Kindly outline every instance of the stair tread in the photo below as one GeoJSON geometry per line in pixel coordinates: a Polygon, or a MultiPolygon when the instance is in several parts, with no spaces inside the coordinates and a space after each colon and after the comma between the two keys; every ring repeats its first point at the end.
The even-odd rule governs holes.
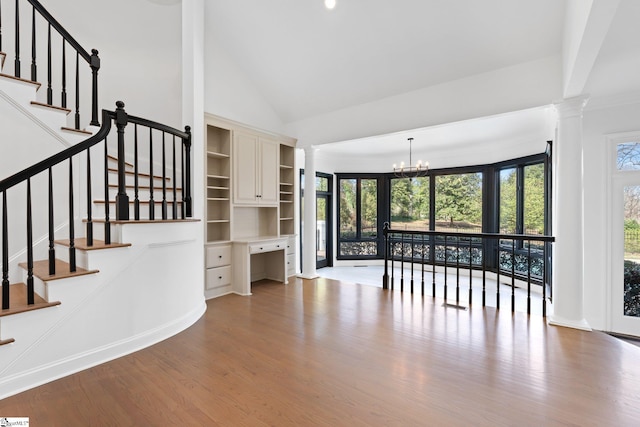
{"type": "MultiPolygon", "coordinates": [[[[84,250],[88,251],[95,250],[107,249],[116,248],[129,247],[132,245],[129,243],[112,243],[108,245],[102,240],[94,239],[93,246],[88,246],[87,243],[86,238],[79,238],[74,240],[74,245],[76,249],[84,250]]],[[[61,240],[55,240],[55,243],[59,244],[63,246],[70,246],[70,239],[63,239],[61,240]]]]}
{"type": "Polygon", "coordinates": [[[15,342],[16,341],[12,338],[8,338],[10,339],[0,340],[0,346],[8,344],[15,342]]]}
{"type": "MultiPolygon", "coordinates": [[[[108,154],[107,156],[109,159],[117,162],[118,160],[119,159],[115,156],[108,154]]],[[[132,168],[134,167],[133,163],[132,163],[125,161],[125,165],[126,165],[132,168]]]]}
{"type": "MultiPolygon", "coordinates": [[[[200,222],[200,219],[165,219],[167,220],[159,219],[151,220],[147,219],[143,219],[137,220],[131,219],[129,220],[110,220],[109,222],[112,224],[131,224],[164,223],[171,223],[176,222],[174,223],[193,222],[200,222]]],[[[94,219],[93,222],[96,223],[104,223],[107,222],[103,219],[94,219]]],[[[86,222],[86,219],[82,221],[86,222]]]]}
{"type": "MultiPolygon", "coordinates": [[[[27,286],[23,283],[10,284],[10,298],[11,308],[4,310],[0,310],[0,317],[44,308],[60,305],[60,301],[50,302],[46,302],[43,298],[36,294],[34,296],[34,304],[30,305],[27,304],[27,286]]],[[[0,294],[0,302],[2,298],[0,294]]]]}
{"type": "Polygon", "coordinates": [[[82,129],[78,129],[67,127],[61,127],[62,130],[65,131],[71,132],[84,134],[88,135],[92,135],[92,132],[82,129]]]}
{"type": "MultiPolygon", "coordinates": [[[[140,190],[149,190],[151,187],[147,185],[139,185],[138,188],[140,190]]],[[[135,185],[128,184],[124,186],[127,188],[131,188],[131,189],[135,188],[135,185]]],[[[110,189],[111,188],[118,188],[118,184],[109,184],[110,189]]],[[[175,187],[176,191],[182,191],[182,187],[175,187]]],[[[169,190],[173,191],[173,187],[167,187],[168,192],[169,190]]],[[[154,186],[154,191],[159,189],[158,187],[154,186]]],[[[161,186],[160,189],[161,191],[161,186]]]]}
{"type": "Polygon", "coordinates": [[[64,107],[53,105],[48,104],[36,101],[31,101],[31,105],[47,108],[48,108],[64,112],[68,114],[73,110],[64,107]]]}
{"type": "MultiPolygon", "coordinates": [[[[139,172],[138,175],[140,176],[147,177],[151,177],[151,175],[146,173],[139,172]]],[[[112,168],[108,168],[108,171],[111,172],[117,173],[119,169],[112,168]]],[[[135,175],[134,171],[125,170],[125,174],[130,175],[135,175]]],[[[153,178],[162,180],[164,178],[161,176],[157,175],[153,175],[153,178]]],[[[172,180],[171,179],[170,177],[165,177],[164,179],[168,181],[172,180]]]]}
{"type": "Polygon", "coordinates": [[[18,77],[13,76],[8,74],[0,73],[0,77],[14,80],[36,86],[36,90],[37,90],[41,87],[41,83],[32,81],[27,79],[25,79],[18,77]]]}
{"type": "MultiPolygon", "coordinates": [[[[56,258],[55,263],[56,274],[52,275],[49,275],[49,267],[48,260],[44,260],[34,261],[33,270],[33,275],[44,281],[48,281],[80,276],[85,275],[98,273],[100,270],[87,270],[80,267],[77,267],[75,272],[70,272],[70,264],[64,261],[57,259],[56,258]]],[[[18,263],[21,268],[27,269],[27,263],[18,263]]]]}
{"type": "MultiPolygon", "coordinates": [[[[148,200],[139,200],[139,203],[143,205],[147,205],[151,202],[148,200]]],[[[105,200],[100,199],[98,200],[94,200],[94,203],[99,204],[104,204],[105,200]]],[[[159,205],[157,204],[162,204],[163,201],[160,199],[155,199],[153,204],[159,205]]],[[[134,204],[134,200],[130,198],[129,204],[132,205],[134,204]]],[[[173,200],[166,199],[168,200],[165,201],[169,204],[173,203],[173,200]]],[[[109,203],[112,204],[116,204],[115,200],[110,200],[109,203]]],[[[182,200],[176,200],[177,203],[181,203],[184,201],[182,200]]]]}

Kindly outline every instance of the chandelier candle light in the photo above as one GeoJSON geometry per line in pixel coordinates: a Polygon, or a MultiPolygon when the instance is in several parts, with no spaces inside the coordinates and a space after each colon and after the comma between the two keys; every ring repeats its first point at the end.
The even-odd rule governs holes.
{"type": "Polygon", "coordinates": [[[396,164],[393,164],[393,171],[395,176],[399,178],[404,178],[423,177],[428,174],[429,166],[429,162],[422,162],[422,160],[418,160],[415,166],[412,166],[412,144],[413,138],[408,138],[409,144],[409,165],[405,166],[404,160],[398,168],[396,164]]]}

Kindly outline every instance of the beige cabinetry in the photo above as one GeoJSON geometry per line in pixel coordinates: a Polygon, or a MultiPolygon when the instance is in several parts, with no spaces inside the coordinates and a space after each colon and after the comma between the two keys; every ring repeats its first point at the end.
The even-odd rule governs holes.
{"type": "Polygon", "coordinates": [[[233,160],[234,170],[233,174],[234,188],[234,203],[248,205],[276,205],[278,201],[278,172],[280,147],[278,142],[255,135],[241,132],[235,132],[233,142],[233,160]]]}
{"type": "Polygon", "coordinates": [[[295,139],[279,135],[262,132],[226,119],[207,114],[205,118],[205,216],[206,220],[205,237],[205,298],[211,298],[231,293],[251,295],[251,282],[267,278],[287,283],[287,278],[296,273],[295,202],[295,139]]]}

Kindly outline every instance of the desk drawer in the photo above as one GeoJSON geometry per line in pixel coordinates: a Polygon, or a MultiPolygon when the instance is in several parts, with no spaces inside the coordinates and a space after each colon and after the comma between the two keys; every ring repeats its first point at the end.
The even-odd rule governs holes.
{"type": "Polygon", "coordinates": [[[296,238],[294,237],[289,237],[288,239],[287,237],[286,249],[286,253],[289,254],[294,254],[295,252],[295,246],[296,238]]]}
{"type": "Polygon", "coordinates": [[[205,264],[206,268],[218,267],[231,264],[231,246],[214,246],[212,247],[207,247],[206,252],[206,260],[205,264]]]}
{"type": "Polygon", "coordinates": [[[206,290],[213,289],[228,285],[231,283],[231,266],[226,266],[222,267],[212,268],[206,270],[206,290]]]}
{"type": "Polygon", "coordinates": [[[251,254],[269,252],[286,249],[286,245],[285,241],[278,241],[276,242],[271,242],[259,243],[253,244],[249,246],[249,251],[251,254]]]}
{"type": "Polygon", "coordinates": [[[286,256],[286,261],[287,275],[290,276],[294,274],[295,274],[295,254],[290,254],[286,256]]]}

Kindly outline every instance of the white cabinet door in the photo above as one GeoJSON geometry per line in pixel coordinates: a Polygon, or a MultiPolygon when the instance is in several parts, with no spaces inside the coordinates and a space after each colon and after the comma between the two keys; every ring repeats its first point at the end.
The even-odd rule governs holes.
{"type": "Polygon", "coordinates": [[[233,158],[234,170],[233,174],[234,200],[235,204],[262,205],[277,205],[279,193],[278,183],[279,175],[279,142],[263,139],[251,134],[237,133],[234,136],[233,158]]]}
{"type": "Polygon", "coordinates": [[[270,140],[260,139],[260,151],[261,167],[260,176],[261,180],[260,204],[270,204],[277,205],[279,198],[279,187],[278,183],[279,175],[279,143],[270,140]]]}
{"type": "Polygon", "coordinates": [[[258,179],[259,169],[259,139],[257,136],[243,133],[235,133],[233,144],[233,159],[234,169],[233,174],[234,202],[238,204],[256,204],[259,196],[258,179]]]}

